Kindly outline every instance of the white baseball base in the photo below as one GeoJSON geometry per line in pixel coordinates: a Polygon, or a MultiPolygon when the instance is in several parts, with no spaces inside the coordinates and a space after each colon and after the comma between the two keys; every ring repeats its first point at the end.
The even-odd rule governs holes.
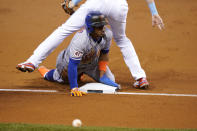
{"type": "Polygon", "coordinates": [[[120,89],[120,87],[115,87],[107,85],[100,83],[88,83],[84,85],[79,88],[79,90],[87,93],[100,93],[109,94],[113,94],[117,91],[116,90],[120,89]]]}

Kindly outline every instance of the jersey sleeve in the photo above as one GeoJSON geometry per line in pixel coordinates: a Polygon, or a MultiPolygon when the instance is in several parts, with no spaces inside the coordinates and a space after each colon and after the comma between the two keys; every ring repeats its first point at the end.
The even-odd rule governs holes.
{"type": "Polygon", "coordinates": [[[78,60],[69,59],[68,70],[68,76],[70,87],[70,89],[72,89],[76,87],[78,87],[77,78],[77,74],[78,74],[77,70],[78,64],[81,62],[78,60]]]}
{"type": "Polygon", "coordinates": [[[101,52],[105,54],[109,52],[111,44],[112,38],[112,33],[110,29],[106,28],[105,32],[106,34],[106,39],[105,37],[106,41],[106,42],[104,46],[101,50],[101,52]]]}
{"type": "Polygon", "coordinates": [[[70,50],[69,48],[70,56],[69,55],[70,59],[77,60],[81,60],[84,53],[85,43],[86,40],[84,36],[84,32],[77,32],[73,38],[70,44],[70,50]]]}

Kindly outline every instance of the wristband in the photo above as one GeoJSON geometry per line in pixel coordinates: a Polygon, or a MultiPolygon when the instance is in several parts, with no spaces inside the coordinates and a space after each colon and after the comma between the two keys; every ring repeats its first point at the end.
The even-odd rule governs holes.
{"type": "Polygon", "coordinates": [[[108,63],[107,61],[99,61],[99,69],[100,71],[104,71],[105,73],[108,63]]]}
{"type": "Polygon", "coordinates": [[[155,2],[152,2],[148,4],[150,10],[153,16],[154,15],[158,14],[158,12],[156,8],[155,2]]]}

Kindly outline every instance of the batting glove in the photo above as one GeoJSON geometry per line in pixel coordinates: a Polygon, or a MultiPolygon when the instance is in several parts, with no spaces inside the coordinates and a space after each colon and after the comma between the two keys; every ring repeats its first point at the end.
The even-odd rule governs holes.
{"type": "Polygon", "coordinates": [[[86,93],[81,91],[79,91],[79,90],[76,86],[76,88],[71,89],[71,96],[81,96],[86,95],[86,93]]]}
{"type": "Polygon", "coordinates": [[[105,73],[100,79],[99,81],[104,84],[116,87],[119,87],[119,85],[107,77],[105,73]]]}

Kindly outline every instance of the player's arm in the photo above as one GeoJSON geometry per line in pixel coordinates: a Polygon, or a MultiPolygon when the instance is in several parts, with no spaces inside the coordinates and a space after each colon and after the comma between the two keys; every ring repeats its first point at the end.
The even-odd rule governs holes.
{"type": "Polygon", "coordinates": [[[69,61],[67,69],[68,71],[68,76],[71,92],[71,96],[81,96],[85,94],[84,92],[79,91],[78,86],[77,80],[78,78],[78,73],[77,69],[80,62],[84,53],[83,54],[84,42],[85,42],[83,38],[83,34],[81,33],[76,33],[73,38],[69,46],[70,47],[69,50],[69,61]]]}
{"type": "Polygon", "coordinates": [[[100,77],[99,81],[104,84],[116,87],[119,87],[119,85],[110,79],[109,79],[105,73],[106,72],[109,59],[109,52],[108,54],[109,50],[101,50],[100,56],[99,59],[99,66],[98,64],[100,72],[100,77]]]}
{"type": "Polygon", "coordinates": [[[99,59],[99,63],[100,77],[102,77],[106,71],[107,65],[108,65],[109,57],[109,52],[108,54],[109,50],[101,50],[100,56],[99,59]]]}
{"type": "Polygon", "coordinates": [[[152,15],[152,26],[155,27],[153,26],[158,26],[158,27],[160,30],[164,29],[164,24],[162,18],[160,17],[155,4],[154,0],[146,0],[147,2],[152,15]]]}
{"type": "Polygon", "coordinates": [[[116,87],[119,87],[119,85],[107,77],[106,72],[108,67],[109,59],[109,52],[111,44],[112,39],[112,35],[113,36],[111,31],[107,28],[105,28],[105,37],[106,43],[104,47],[102,48],[100,53],[98,65],[100,72],[100,77],[99,82],[103,83],[104,84],[116,87]]]}
{"type": "Polygon", "coordinates": [[[77,68],[79,63],[80,63],[80,60],[75,60],[71,58],[69,59],[68,70],[68,76],[71,92],[71,96],[81,96],[86,94],[86,93],[79,91],[78,86],[77,80],[78,76],[77,68]]]}
{"type": "Polygon", "coordinates": [[[73,88],[78,88],[77,77],[78,74],[77,71],[78,64],[80,63],[80,60],[75,60],[71,58],[69,59],[68,68],[68,77],[71,91],[73,88]]]}

